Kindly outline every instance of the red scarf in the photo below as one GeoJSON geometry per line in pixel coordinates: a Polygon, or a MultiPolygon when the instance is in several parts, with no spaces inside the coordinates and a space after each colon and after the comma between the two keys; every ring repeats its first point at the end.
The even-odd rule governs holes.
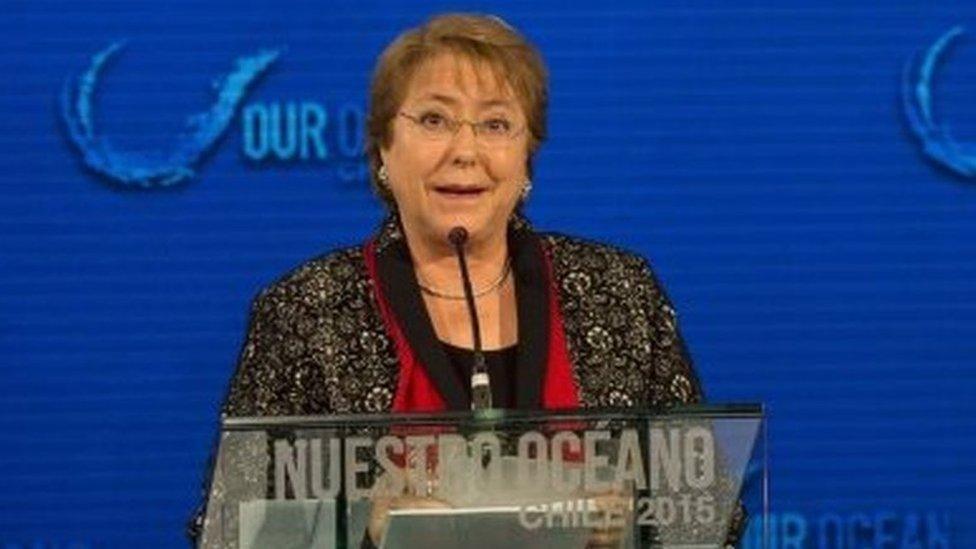
{"type": "MultiPolygon", "coordinates": [[[[392,407],[392,412],[434,412],[447,410],[444,399],[430,379],[424,366],[419,361],[402,331],[394,314],[384,296],[377,271],[375,242],[371,240],[365,245],[364,254],[367,271],[371,281],[375,297],[388,334],[394,341],[400,366],[397,388],[392,407]]],[[[548,410],[572,408],[579,408],[579,399],[567,348],[561,313],[553,280],[551,262],[544,248],[541,252],[545,266],[549,306],[549,327],[547,357],[542,394],[542,407],[548,410]]]]}

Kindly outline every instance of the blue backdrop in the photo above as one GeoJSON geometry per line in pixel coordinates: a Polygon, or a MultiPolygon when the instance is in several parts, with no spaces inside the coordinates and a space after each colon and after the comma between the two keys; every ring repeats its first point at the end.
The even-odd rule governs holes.
{"type": "Polygon", "coordinates": [[[964,167],[976,164],[976,101],[976,39],[961,33],[930,67],[908,65],[954,26],[976,25],[976,4],[909,0],[830,2],[633,1],[571,6],[564,2],[430,2],[421,7],[376,2],[50,0],[4,1],[0,18],[2,127],[0,138],[0,407],[0,548],[180,547],[185,520],[196,501],[223,393],[241,344],[249,300],[259,288],[304,259],[338,245],[358,242],[374,229],[382,210],[365,183],[360,144],[367,83],[376,55],[398,32],[441,10],[485,11],[501,15],[537,43],[551,67],[551,137],[538,158],[529,215],[535,225],[613,242],[648,255],[669,290],[710,400],[768,402],[775,547],[976,547],[976,413],[976,285],[976,179],[964,167]],[[906,67],[912,104],[908,113],[901,93],[906,67]],[[99,54],[115,43],[119,48],[99,66],[99,54]],[[928,146],[911,130],[914,119],[928,146]]]}

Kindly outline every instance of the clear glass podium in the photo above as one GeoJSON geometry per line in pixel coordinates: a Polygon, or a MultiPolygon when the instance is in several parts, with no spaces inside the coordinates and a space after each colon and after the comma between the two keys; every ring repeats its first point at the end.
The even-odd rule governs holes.
{"type": "Polygon", "coordinates": [[[749,535],[748,547],[764,547],[767,487],[764,416],[760,404],[682,407],[659,411],[589,409],[559,412],[492,411],[463,413],[253,418],[224,418],[199,547],[244,549],[374,547],[388,549],[459,547],[467,549],[496,548],[678,547],[685,548],[727,547],[749,535]]]}

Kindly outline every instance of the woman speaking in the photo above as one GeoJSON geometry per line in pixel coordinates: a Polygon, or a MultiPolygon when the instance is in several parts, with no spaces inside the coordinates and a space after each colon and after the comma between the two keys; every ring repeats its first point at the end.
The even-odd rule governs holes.
{"type": "Polygon", "coordinates": [[[534,231],[519,209],[530,196],[532,159],[546,135],[547,75],[539,53],[511,27],[495,17],[445,14],[401,35],[379,56],[370,91],[366,145],[375,191],[390,209],[378,232],[362,245],[338,250],[308,261],[263,291],[254,302],[247,340],[224,407],[224,414],[244,416],[458,410],[469,409],[473,337],[456,251],[448,236],[454,227],[463,227],[468,235],[464,250],[489,372],[494,406],[521,409],[608,406],[652,407],[699,402],[702,393],[677,329],[674,311],[644,258],[612,247],[569,236],[534,231]]]}
{"type": "Polygon", "coordinates": [[[676,326],[674,311],[644,258],[610,246],[560,234],[536,232],[520,212],[531,192],[532,158],[546,137],[547,75],[541,56],[517,31],[496,17],[444,14],[400,35],[379,57],[369,93],[367,152],[375,192],[390,211],[377,232],[362,245],[334,251],[308,261],[263,291],[253,304],[247,340],[222,411],[229,416],[299,415],[463,410],[472,408],[471,380],[478,334],[490,383],[490,397],[494,407],[525,409],[589,407],[660,407],[701,401],[702,393],[676,326]],[[474,333],[460,267],[459,248],[463,255],[480,331],[474,333]],[[452,230],[461,227],[465,242],[451,239],[452,230]]]}

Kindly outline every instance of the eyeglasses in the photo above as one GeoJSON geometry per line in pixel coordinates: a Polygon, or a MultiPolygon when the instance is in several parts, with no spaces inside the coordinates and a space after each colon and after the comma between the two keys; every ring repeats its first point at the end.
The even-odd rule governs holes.
{"type": "Polygon", "coordinates": [[[470,121],[456,118],[434,111],[426,111],[418,115],[413,115],[400,111],[399,115],[415,124],[424,136],[434,141],[446,141],[457,135],[463,125],[470,125],[478,141],[488,146],[506,146],[525,131],[525,125],[519,126],[504,116],[496,115],[481,121],[470,121]]]}

